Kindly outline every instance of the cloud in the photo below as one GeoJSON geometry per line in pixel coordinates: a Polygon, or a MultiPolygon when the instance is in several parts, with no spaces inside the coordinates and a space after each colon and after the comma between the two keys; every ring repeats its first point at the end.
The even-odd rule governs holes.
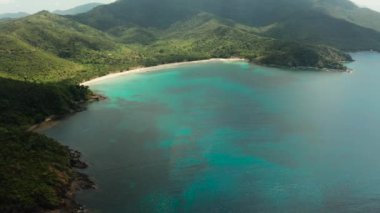
{"type": "Polygon", "coordinates": [[[377,0],[350,0],[353,2],[362,7],[366,7],[371,9],[380,11],[380,2],[377,0]]]}
{"type": "Polygon", "coordinates": [[[0,0],[0,4],[8,4],[12,2],[14,0],[0,0]]]}

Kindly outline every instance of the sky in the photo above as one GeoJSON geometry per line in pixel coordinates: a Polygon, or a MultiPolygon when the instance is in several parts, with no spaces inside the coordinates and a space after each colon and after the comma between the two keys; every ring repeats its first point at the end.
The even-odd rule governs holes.
{"type": "Polygon", "coordinates": [[[380,11],[380,0],[350,0],[352,1],[358,5],[362,7],[367,7],[374,10],[379,11],[380,11]]]}
{"type": "MultiPolygon", "coordinates": [[[[116,0],[0,0],[0,13],[19,12],[23,12],[34,13],[43,10],[49,10],[51,11],[59,9],[69,9],[73,7],[92,2],[110,3],[116,0]]],[[[380,0],[351,0],[358,5],[363,7],[367,7],[375,10],[380,11],[380,0]]]]}
{"type": "Polygon", "coordinates": [[[63,10],[72,8],[76,6],[82,5],[88,3],[96,2],[103,3],[110,3],[116,1],[114,0],[0,0],[0,13],[6,13],[21,12],[34,13],[42,10],[46,10],[53,11],[58,9],[63,10]]]}

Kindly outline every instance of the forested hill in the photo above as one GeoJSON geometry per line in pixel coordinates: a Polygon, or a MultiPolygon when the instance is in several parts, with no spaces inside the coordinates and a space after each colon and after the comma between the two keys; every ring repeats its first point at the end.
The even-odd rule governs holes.
{"type": "Polygon", "coordinates": [[[139,66],[150,66],[159,64],[219,57],[242,57],[261,64],[291,67],[308,67],[338,69],[345,69],[342,62],[351,60],[348,55],[336,49],[322,45],[317,45],[281,40],[265,36],[260,33],[260,29],[240,24],[228,19],[221,18],[208,13],[199,13],[182,20],[178,20],[166,28],[147,28],[136,25],[132,26],[119,26],[106,31],[99,30],[66,17],[60,16],[44,11],[34,15],[15,20],[0,22],[0,75],[9,78],[40,82],[70,80],[77,82],[106,74],[113,71],[127,70],[139,66]]]}
{"type": "Polygon", "coordinates": [[[38,84],[29,82],[0,78],[0,186],[0,212],[43,212],[48,209],[55,209],[63,207],[63,200],[67,199],[66,194],[74,177],[74,175],[70,161],[71,161],[69,149],[61,145],[55,141],[39,134],[25,131],[36,122],[40,122],[50,115],[63,115],[77,110],[82,107],[80,104],[87,100],[90,91],[86,88],[65,83],[43,84],[38,84]]]}
{"type": "Polygon", "coordinates": [[[342,19],[355,24],[378,31],[380,31],[380,13],[366,8],[359,7],[350,1],[344,0],[319,0],[315,6],[315,8],[329,15],[337,18],[342,19]]]}
{"type": "Polygon", "coordinates": [[[239,0],[235,1],[223,0],[159,0],[120,0],[112,4],[101,6],[87,13],[75,16],[74,19],[102,30],[111,30],[116,27],[125,26],[137,26],[144,27],[165,28],[178,21],[186,19],[200,12],[210,13],[222,18],[230,19],[237,23],[259,28],[262,35],[276,38],[316,44],[324,44],[348,51],[371,49],[380,50],[380,15],[376,12],[358,7],[348,0],[239,0]]]}

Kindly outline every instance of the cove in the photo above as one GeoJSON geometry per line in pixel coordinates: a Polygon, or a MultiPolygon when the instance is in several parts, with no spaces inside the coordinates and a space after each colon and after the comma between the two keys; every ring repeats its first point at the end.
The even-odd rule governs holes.
{"type": "Polygon", "coordinates": [[[355,71],[351,74],[333,72],[293,71],[263,67],[242,62],[227,63],[219,62],[186,65],[148,73],[128,75],[94,84],[91,89],[108,97],[105,101],[91,104],[85,112],[79,113],[61,122],[55,127],[45,130],[45,134],[82,152],[90,166],[86,173],[97,181],[98,189],[94,191],[83,191],[76,199],[94,212],[303,212],[375,212],[380,210],[380,94],[380,54],[368,52],[351,54],[356,62],[347,65],[355,71]]]}

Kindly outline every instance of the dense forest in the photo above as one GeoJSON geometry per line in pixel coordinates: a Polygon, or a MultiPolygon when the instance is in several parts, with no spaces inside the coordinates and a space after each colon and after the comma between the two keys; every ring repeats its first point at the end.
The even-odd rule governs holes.
{"type": "Polygon", "coordinates": [[[2,172],[0,174],[0,212],[37,212],[44,209],[54,209],[61,205],[64,192],[70,183],[73,174],[71,170],[70,163],[69,150],[58,143],[44,136],[15,128],[5,128],[0,125],[0,141],[1,145],[0,154],[0,167],[2,172]]]}
{"type": "Polygon", "coordinates": [[[90,91],[85,87],[63,82],[54,84],[50,83],[33,83],[22,81],[0,78],[0,125],[11,127],[27,127],[33,124],[43,122],[48,116],[55,115],[60,116],[80,110],[90,94],[90,91]]]}
{"type": "Polygon", "coordinates": [[[61,145],[58,142],[36,133],[25,131],[33,124],[44,121],[47,116],[54,115],[61,116],[81,109],[90,94],[88,88],[67,83],[51,84],[34,83],[22,81],[0,78],[0,168],[2,172],[0,174],[0,212],[34,212],[44,209],[53,209],[59,207],[62,203],[62,199],[65,195],[65,191],[69,186],[74,174],[70,164],[70,152],[68,148],[61,145]]]}

